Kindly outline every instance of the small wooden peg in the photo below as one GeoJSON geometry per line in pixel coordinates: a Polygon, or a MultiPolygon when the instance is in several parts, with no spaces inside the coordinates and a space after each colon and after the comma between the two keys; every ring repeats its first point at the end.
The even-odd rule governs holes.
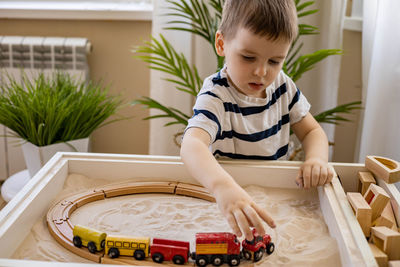
{"type": "Polygon", "coordinates": [[[371,183],[376,184],[376,181],[371,172],[358,172],[359,183],[358,186],[358,191],[361,192],[362,195],[364,195],[368,188],[371,183]]]}
{"type": "Polygon", "coordinates": [[[377,227],[371,227],[371,231],[372,241],[375,245],[388,255],[388,259],[391,260],[400,260],[400,233],[383,226],[379,226],[377,227]]]}
{"type": "Polygon", "coordinates": [[[396,161],[388,158],[375,156],[366,156],[365,163],[365,167],[374,174],[376,178],[379,178],[384,180],[385,182],[390,183],[394,183],[400,181],[400,166],[399,162],[396,161]]]}
{"type": "Polygon", "coordinates": [[[374,184],[370,184],[370,185],[367,191],[364,195],[364,198],[366,201],[370,206],[372,210],[372,221],[374,221],[379,217],[386,206],[388,202],[389,203],[390,199],[389,195],[386,193],[384,189],[374,184]]]}
{"type": "Polygon", "coordinates": [[[371,221],[372,215],[372,210],[371,208],[361,194],[359,193],[348,192],[347,197],[355,213],[355,215],[362,229],[365,236],[368,237],[370,236],[371,221]]]}

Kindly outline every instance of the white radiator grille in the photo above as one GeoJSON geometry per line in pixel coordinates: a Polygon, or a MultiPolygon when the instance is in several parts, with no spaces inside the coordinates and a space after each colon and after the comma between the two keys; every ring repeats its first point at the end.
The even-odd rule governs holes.
{"type": "MultiPolygon", "coordinates": [[[[4,84],[8,83],[8,75],[18,80],[22,80],[22,74],[30,79],[34,79],[41,72],[47,76],[51,75],[56,71],[63,71],[67,72],[76,79],[83,80],[88,80],[89,76],[89,71],[87,61],[87,55],[91,49],[90,43],[87,39],[83,38],[45,37],[0,36],[0,83],[4,84]]],[[[4,180],[9,176],[17,172],[26,168],[21,149],[17,144],[18,140],[2,137],[7,131],[6,127],[0,125],[0,180],[4,180]]]]}

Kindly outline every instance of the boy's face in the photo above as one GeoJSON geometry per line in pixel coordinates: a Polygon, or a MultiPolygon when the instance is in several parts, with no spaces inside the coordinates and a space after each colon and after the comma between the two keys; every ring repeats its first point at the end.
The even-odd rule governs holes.
{"type": "Polygon", "coordinates": [[[218,55],[225,56],[228,77],[238,91],[248,96],[261,98],[266,97],[265,89],[273,82],[281,70],[290,46],[290,42],[286,40],[280,39],[272,41],[265,37],[257,35],[245,28],[240,27],[233,38],[229,40],[225,40],[220,32],[217,32],[215,44],[218,55]]]}

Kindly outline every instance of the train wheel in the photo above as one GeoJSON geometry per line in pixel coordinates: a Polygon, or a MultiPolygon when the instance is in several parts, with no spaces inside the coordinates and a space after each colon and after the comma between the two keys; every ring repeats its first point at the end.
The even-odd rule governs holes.
{"type": "Polygon", "coordinates": [[[108,252],[108,256],[111,258],[115,258],[119,257],[120,254],[118,249],[116,248],[110,248],[108,252]]]}
{"type": "Polygon", "coordinates": [[[201,266],[206,266],[208,263],[207,257],[202,255],[201,256],[197,256],[196,263],[197,265],[203,267],[201,266]]]}
{"type": "Polygon", "coordinates": [[[145,254],[143,250],[136,250],[134,253],[134,258],[137,260],[143,260],[145,258],[145,254]]]}
{"type": "Polygon", "coordinates": [[[185,260],[183,256],[179,255],[175,255],[172,260],[174,264],[181,265],[183,265],[185,262],[185,260]]]}
{"type": "Polygon", "coordinates": [[[230,255],[228,261],[229,265],[232,266],[238,266],[240,263],[240,259],[239,255],[230,255]]]}
{"type": "Polygon", "coordinates": [[[154,253],[154,255],[152,255],[152,258],[154,262],[158,263],[162,263],[164,259],[163,255],[160,253],[154,253]]]}
{"type": "Polygon", "coordinates": [[[256,262],[260,260],[263,256],[263,249],[261,248],[256,252],[254,254],[254,262],[256,262]]]}
{"type": "Polygon", "coordinates": [[[73,239],[73,243],[76,247],[81,248],[82,246],[82,241],[80,237],[78,236],[74,236],[73,239]]]}
{"type": "Polygon", "coordinates": [[[89,251],[89,252],[94,254],[97,250],[95,243],[92,241],[90,242],[89,242],[87,246],[89,251]]]}
{"type": "Polygon", "coordinates": [[[266,249],[266,253],[269,255],[273,253],[275,248],[274,243],[270,242],[267,246],[266,249]]]}
{"type": "Polygon", "coordinates": [[[246,260],[251,260],[252,254],[251,256],[251,252],[247,250],[243,250],[243,255],[246,260]]]}
{"type": "Polygon", "coordinates": [[[223,259],[221,255],[216,255],[212,257],[211,262],[214,266],[219,266],[223,264],[223,259]]]}

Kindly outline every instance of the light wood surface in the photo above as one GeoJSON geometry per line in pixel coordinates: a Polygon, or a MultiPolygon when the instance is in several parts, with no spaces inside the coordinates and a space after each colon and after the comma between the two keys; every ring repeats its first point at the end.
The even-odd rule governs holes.
{"type": "Polygon", "coordinates": [[[364,195],[364,197],[366,201],[370,206],[372,210],[372,221],[374,221],[379,217],[386,206],[390,201],[390,197],[383,188],[374,184],[370,184],[369,188],[368,189],[364,195]]]}
{"type": "Polygon", "coordinates": [[[347,192],[347,197],[355,213],[355,215],[362,229],[365,236],[368,237],[370,236],[371,221],[372,215],[372,210],[371,208],[360,193],[352,192],[347,192]]]}
{"type": "Polygon", "coordinates": [[[372,172],[375,176],[375,178],[379,178],[390,184],[393,183],[400,181],[400,166],[399,162],[396,161],[388,158],[375,156],[366,156],[365,163],[366,168],[372,172]]]}
{"type": "Polygon", "coordinates": [[[371,234],[373,243],[380,249],[385,253],[388,255],[388,259],[391,260],[400,260],[400,233],[392,230],[387,227],[381,226],[377,226],[379,227],[372,227],[371,230],[371,234]]]}
{"type": "MultiPolygon", "coordinates": [[[[154,180],[161,182],[173,181],[179,183],[198,184],[188,173],[178,157],[174,157],[134,155],[122,155],[86,153],[58,153],[53,159],[48,162],[30,182],[0,213],[0,244],[8,244],[0,252],[0,266],[5,262],[10,266],[18,266],[19,260],[3,259],[10,257],[29,232],[35,222],[44,216],[49,208],[49,201],[56,198],[57,194],[61,191],[68,174],[77,173],[94,179],[117,180],[127,180],[139,182],[154,180]]],[[[363,232],[354,215],[343,188],[356,191],[358,183],[357,172],[366,170],[362,164],[356,164],[334,163],[334,167],[340,174],[340,181],[336,178],[331,184],[318,188],[321,208],[330,233],[338,242],[342,264],[346,266],[377,266],[375,259],[364,236],[363,232]]],[[[239,162],[223,162],[222,166],[235,177],[240,185],[256,185],[296,189],[297,187],[294,182],[301,162],[267,162],[241,161],[239,162]]],[[[62,220],[73,210],[71,206],[70,211],[64,210],[62,220]]],[[[56,262],[48,266],[58,266],[56,262]]]]}
{"type": "Polygon", "coordinates": [[[359,181],[359,185],[358,192],[360,192],[363,196],[371,183],[376,184],[376,181],[371,172],[360,172],[358,173],[359,181]]]}
{"type": "Polygon", "coordinates": [[[381,250],[375,245],[371,243],[369,243],[370,248],[379,266],[380,267],[384,267],[388,266],[388,256],[381,250]]]}

